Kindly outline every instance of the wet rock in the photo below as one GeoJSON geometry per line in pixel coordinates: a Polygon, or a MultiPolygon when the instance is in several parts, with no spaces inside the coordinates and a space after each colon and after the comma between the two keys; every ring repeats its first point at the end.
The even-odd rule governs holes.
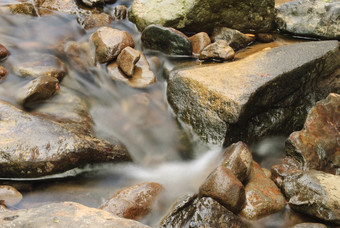
{"type": "Polygon", "coordinates": [[[142,42],[144,48],[150,49],[157,50],[169,55],[192,55],[192,46],[190,41],[187,36],[180,32],[172,28],[155,25],[150,25],[143,30],[141,38],[142,42]]]}
{"type": "Polygon", "coordinates": [[[150,70],[148,62],[144,55],[141,53],[139,61],[135,64],[134,72],[132,76],[133,77],[126,77],[124,73],[120,70],[117,63],[115,62],[108,65],[107,68],[109,74],[112,79],[125,82],[128,85],[132,87],[139,88],[144,88],[150,86],[156,82],[156,77],[152,71],[150,70]]]}
{"type": "Polygon", "coordinates": [[[304,170],[314,169],[329,172],[334,174],[336,173],[340,173],[340,137],[339,133],[340,127],[340,95],[331,93],[327,98],[316,103],[316,104],[309,112],[303,128],[302,130],[291,134],[286,142],[286,154],[296,159],[301,165],[301,169],[304,170]]]}
{"type": "Polygon", "coordinates": [[[199,191],[200,196],[210,197],[217,201],[229,210],[237,214],[243,207],[245,200],[245,196],[244,187],[242,184],[229,169],[223,166],[218,166],[208,177],[204,183],[200,186],[199,191]]]}
{"type": "Polygon", "coordinates": [[[0,45],[0,62],[6,59],[10,54],[10,53],[7,49],[6,47],[1,44],[0,45]]]}
{"type": "Polygon", "coordinates": [[[252,170],[250,175],[249,180],[245,187],[246,201],[245,206],[241,211],[240,215],[246,218],[251,220],[260,218],[274,213],[282,210],[285,206],[285,199],[280,191],[273,181],[265,175],[260,166],[255,162],[253,162],[252,170]]]}
{"type": "Polygon", "coordinates": [[[271,179],[271,175],[272,177],[271,172],[271,171],[265,168],[262,168],[263,173],[264,171],[265,176],[271,179]]]}
{"type": "Polygon", "coordinates": [[[138,29],[141,31],[150,24],[158,24],[164,26],[171,27],[188,32],[199,32],[203,31],[207,32],[211,32],[214,27],[224,26],[240,30],[241,31],[269,31],[273,28],[274,14],[274,0],[269,1],[257,0],[251,2],[247,1],[235,2],[230,0],[226,1],[211,1],[207,2],[202,0],[190,0],[180,1],[172,0],[160,3],[158,0],[135,0],[131,6],[129,14],[129,19],[136,24],[138,29]]]}
{"type": "Polygon", "coordinates": [[[273,35],[268,33],[259,33],[256,35],[256,39],[261,42],[268,43],[273,42],[275,39],[273,35]]]}
{"type": "Polygon", "coordinates": [[[64,51],[68,58],[72,66],[72,67],[81,72],[88,72],[89,68],[94,66],[95,62],[94,56],[91,53],[91,46],[89,42],[82,42],[70,41],[65,44],[64,51]]]}
{"type": "Polygon", "coordinates": [[[200,60],[210,60],[212,59],[224,61],[230,60],[234,58],[235,54],[234,50],[230,47],[226,41],[222,40],[219,40],[209,45],[202,50],[199,57],[200,60]]]}
{"type": "Polygon", "coordinates": [[[0,185],[0,204],[3,204],[8,207],[11,207],[19,203],[22,199],[22,194],[13,187],[12,186],[0,185]]]}
{"type": "Polygon", "coordinates": [[[229,146],[224,152],[224,159],[222,163],[222,165],[232,171],[235,176],[242,182],[246,181],[248,177],[251,172],[253,159],[252,158],[252,154],[248,147],[245,143],[241,142],[237,142],[229,146]]]}
{"type": "Polygon", "coordinates": [[[0,66],[0,80],[6,77],[8,74],[7,70],[2,66],[0,66]]]}
{"type": "Polygon", "coordinates": [[[118,67],[129,77],[133,76],[134,71],[135,67],[135,64],[139,61],[141,54],[140,52],[130,47],[127,47],[122,50],[122,52],[118,55],[117,60],[118,67]]]}
{"type": "Polygon", "coordinates": [[[91,35],[90,40],[95,46],[96,60],[100,63],[105,63],[114,60],[126,46],[134,47],[134,43],[133,39],[129,33],[125,31],[122,31],[108,27],[100,27],[96,32],[91,35]]]}
{"type": "Polygon", "coordinates": [[[202,50],[211,43],[211,42],[210,38],[208,34],[204,32],[200,32],[190,37],[189,40],[190,40],[192,44],[193,54],[199,55],[202,50]]]}
{"type": "Polygon", "coordinates": [[[65,65],[60,59],[53,55],[48,54],[36,53],[30,53],[28,54],[24,54],[18,57],[17,61],[13,63],[13,69],[16,75],[23,77],[33,77],[35,78],[43,76],[47,76],[54,77],[61,81],[67,73],[67,70],[65,65]]]}
{"type": "Polygon", "coordinates": [[[78,7],[75,2],[74,0],[37,0],[36,2],[39,7],[57,11],[68,13],[75,13],[78,11],[78,7]]]}
{"type": "Polygon", "coordinates": [[[271,175],[272,180],[276,183],[277,187],[278,185],[281,189],[283,181],[286,177],[296,173],[301,172],[300,165],[294,158],[290,157],[286,157],[278,164],[273,165],[271,170],[272,176],[271,175]]]}
{"type": "Polygon", "coordinates": [[[112,20],[112,18],[107,14],[103,13],[101,14],[90,14],[80,15],[78,18],[78,20],[83,27],[83,28],[87,30],[89,29],[96,28],[104,26],[109,26],[112,20]]]}
{"type": "Polygon", "coordinates": [[[136,221],[120,218],[111,214],[111,213],[98,209],[92,208],[73,202],[63,202],[61,203],[54,203],[35,208],[4,212],[0,213],[1,226],[4,228],[17,227],[21,227],[24,223],[26,228],[43,227],[64,227],[75,228],[93,226],[107,228],[120,228],[124,227],[129,228],[148,228],[149,226],[144,225],[136,221]]]}
{"type": "Polygon", "coordinates": [[[295,210],[311,216],[320,219],[337,224],[340,224],[340,176],[325,173],[321,171],[312,170],[293,175],[292,175],[284,180],[283,184],[283,188],[286,196],[289,200],[289,205],[295,210]]]}
{"type": "Polygon", "coordinates": [[[99,208],[109,212],[120,217],[130,219],[139,220],[149,213],[154,205],[156,200],[160,193],[164,190],[163,186],[157,183],[149,182],[151,183],[144,183],[135,185],[131,187],[125,188],[120,190],[108,201],[102,206],[99,208]]]}
{"type": "Polygon", "coordinates": [[[292,228],[327,228],[327,226],[323,224],[319,223],[302,223],[289,227],[292,228]]]}
{"type": "Polygon", "coordinates": [[[210,197],[206,197],[198,198],[194,196],[187,198],[173,207],[173,209],[162,219],[160,227],[188,227],[192,228],[197,227],[216,227],[225,228],[229,227],[238,228],[243,228],[248,227],[239,217],[235,215],[210,197]]]}
{"type": "Polygon", "coordinates": [[[56,78],[48,76],[42,76],[40,77],[35,79],[26,84],[23,88],[21,88],[17,96],[17,98],[18,102],[24,106],[27,106],[35,102],[48,99],[55,94],[55,93],[59,88],[59,82],[56,78]]]}
{"type": "Polygon", "coordinates": [[[85,5],[89,6],[93,6],[97,4],[103,4],[104,2],[104,0],[81,0],[85,5]]]}
{"type": "Polygon", "coordinates": [[[288,2],[277,7],[276,23],[277,23],[279,29],[297,35],[317,37],[328,39],[340,39],[340,21],[339,17],[340,9],[340,3],[336,0],[325,1],[319,0],[299,0],[295,1],[288,2]]]}
{"type": "Polygon", "coordinates": [[[303,125],[305,114],[314,102],[312,97],[322,97],[330,90],[338,90],[339,84],[337,78],[340,61],[339,43],[335,41],[319,41],[288,45],[262,51],[235,62],[197,66],[190,69],[182,69],[171,72],[167,90],[168,100],[180,120],[191,125],[193,129],[202,139],[213,143],[220,144],[225,140],[224,145],[227,146],[234,142],[241,141],[248,143],[265,136],[287,133],[303,125]],[[302,97],[304,103],[300,103],[302,97]],[[281,106],[276,105],[280,101],[281,106]]]}
{"type": "Polygon", "coordinates": [[[125,5],[119,5],[114,8],[113,17],[116,20],[122,20],[126,19],[128,9],[127,8],[125,5]]]}
{"type": "Polygon", "coordinates": [[[76,167],[82,166],[89,163],[94,163],[124,161],[131,160],[131,159],[126,149],[121,143],[111,144],[106,141],[95,138],[87,132],[83,132],[78,129],[71,129],[67,122],[64,124],[49,120],[43,117],[38,117],[22,111],[4,102],[0,102],[1,117],[0,126],[2,130],[0,134],[2,139],[0,143],[0,177],[8,178],[35,177],[43,176],[63,172],[76,167]]]}
{"type": "Polygon", "coordinates": [[[212,34],[211,39],[215,42],[219,40],[225,40],[231,48],[232,48],[236,51],[246,47],[255,40],[251,37],[244,34],[237,30],[228,28],[226,27],[218,27],[216,28],[215,28],[212,34]]]}
{"type": "Polygon", "coordinates": [[[11,13],[16,14],[22,14],[27,15],[36,16],[38,15],[35,8],[33,4],[29,2],[22,2],[24,3],[17,4],[13,4],[9,6],[11,13]]]}

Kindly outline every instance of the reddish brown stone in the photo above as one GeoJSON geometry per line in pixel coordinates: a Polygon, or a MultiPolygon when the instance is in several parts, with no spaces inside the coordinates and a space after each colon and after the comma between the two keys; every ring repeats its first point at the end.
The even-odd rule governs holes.
{"type": "Polygon", "coordinates": [[[117,59],[117,63],[119,67],[128,77],[132,77],[134,72],[135,66],[135,64],[139,61],[141,54],[140,52],[130,47],[127,47],[122,50],[122,52],[118,55],[117,59]]]}
{"type": "Polygon", "coordinates": [[[8,73],[6,69],[2,66],[0,66],[0,80],[8,75],[8,73]]]}
{"type": "Polygon", "coordinates": [[[137,220],[142,218],[149,213],[156,200],[159,195],[164,189],[162,185],[155,183],[149,182],[151,183],[143,183],[119,190],[114,196],[103,205],[100,209],[110,212],[120,217],[125,218],[137,220]]]}
{"type": "Polygon", "coordinates": [[[210,38],[208,34],[204,32],[200,32],[190,37],[189,40],[190,40],[192,44],[193,54],[195,54],[199,55],[202,50],[211,43],[211,42],[210,38]]]}
{"type": "Polygon", "coordinates": [[[0,61],[2,61],[6,59],[10,54],[10,53],[7,49],[6,47],[1,44],[0,45],[0,61]]]}
{"type": "Polygon", "coordinates": [[[240,215],[249,219],[257,219],[265,216],[279,211],[283,209],[285,205],[285,200],[282,194],[278,188],[273,181],[266,176],[259,165],[255,162],[253,162],[252,170],[249,179],[249,181],[245,187],[246,201],[245,206],[241,212],[240,215]]]}
{"type": "Polygon", "coordinates": [[[199,192],[200,196],[204,196],[213,198],[224,206],[229,210],[237,214],[242,208],[244,204],[245,198],[244,186],[242,184],[234,175],[229,169],[223,166],[219,166],[210,174],[203,185],[199,188],[199,192]]]}

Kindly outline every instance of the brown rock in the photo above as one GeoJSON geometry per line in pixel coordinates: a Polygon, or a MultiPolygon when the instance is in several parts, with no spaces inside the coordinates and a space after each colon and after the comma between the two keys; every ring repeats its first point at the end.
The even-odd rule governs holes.
{"type": "Polygon", "coordinates": [[[26,15],[37,16],[37,15],[36,9],[33,4],[29,2],[22,2],[24,3],[14,4],[10,5],[9,8],[11,12],[11,13],[16,14],[22,14],[26,15]]]}
{"type": "Polygon", "coordinates": [[[104,13],[100,14],[87,14],[79,17],[78,19],[85,30],[90,29],[98,27],[107,26],[111,24],[112,18],[107,14],[104,13]]]}
{"type": "Polygon", "coordinates": [[[114,10],[114,19],[117,20],[124,20],[126,18],[127,14],[127,7],[124,5],[119,5],[115,7],[114,10]]]}
{"type": "Polygon", "coordinates": [[[240,215],[248,219],[257,219],[265,216],[279,211],[283,209],[285,205],[285,200],[282,194],[278,188],[273,181],[266,176],[259,165],[255,162],[253,162],[252,172],[251,173],[247,185],[245,186],[246,202],[245,206],[241,212],[240,215]]]}
{"type": "Polygon", "coordinates": [[[233,59],[235,54],[234,50],[230,47],[226,41],[222,40],[219,40],[209,45],[202,50],[200,54],[199,59],[204,60],[208,60],[213,59],[225,61],[233,59]]]}
{"type": "Polygon", "coordinates": [[[11,186],[4,185],[0,185],[0,204],[2,204],[8,207],[14,206],[15,205],[19,203],[22,199],[22,194],[13,187],[11,186]]]}
{"type": "Polygon", "coordinates": [[[56,78],[48,76],[42,76],[40,77],[35,79],[26,84],[23,88],[21,88],[17,97],[19,103],[23,105],[23,106],[27,106],[35,102],[45,100],[50,98],[59,88],[59,82],[56,78]]]}
{"type": "Polygon", "coordinates": [[[286,177],[291,175],[295,173],[301,172],[300,165],[296,160],[291,157],[285,157],[279,164],[273,165],[271,171],[272,175],[271,179],[281,188],[283,181],[286,177]]]}
{"type": "Polygon", "coordinates": [[[319,223],[302,223],[289,227],[292,228],[327,228],[327,226],[323,224],[319,223]]]}
{"type": "Polygon", "coordinates": [[[108,65],[107,68],[109,74],[112,79],[125,82],[128,85],[132,87],[139,88],[144,88],[149,86],[155,83],[156,81],[156,77],[152,71],[150,70],[149,65],[147,60],[143,54],[141,54],[140,57],[139,61],[137,62],[135,66],[134,73],[130,78],[126,77],[124,73],[120,70],[117,63],[115,62],[108,65]]]}
{"type": "Polygon", "coordinates": [[[0,80],[6,77],[8,74],[7,70],[2,66],[0,66],[0,80]]]}
{"type": "Polygon", "coordinates": [[[212,41],[217,42],[215,41],[221,40],[225,40],[231,48],[232,48],[236,51],[243,48],[247,47],[248,45],[254,41],[254,37],[249,36],[240,32],[240,31],[233,29],[232,29],[225,27],[216,27],[213,32],[211,37],[212,41]]]}
{"type": "Polygon", "coordinates": [[[150,228],[150,227],[135,221],[117,217],[108,212],[94,208],[90,208],[80,204],[72,202],[64,202],[60,203],[54,203],[35,208],[22,210],[10,211],[0,213],[1,228],[24,227],[30,228],[43,227],[66,227],[71,228],[90,227],[113,228],[150,228]]]}
{"type": "Polygon", "coordinates": [[[134,72],[135,66],[135,64],[139,61],[141,54],[140,52],[130,47],[125,47],[118,56],[117,58],[117,62],[118,66],[127,76],[132,77],[134,72]]]}
{"type": "Polygon", "coordinates": [[[134,47],[134,43],[133,39],[129,33],[125,31],[122,31],[108,27],[101,27],[94,33],[90,37],[90,41],[95,45],[96,60],[100,63],[105,63],[114,60],[126,46],[134,47]]]}
{"type": "Polygon", "coordinates": [[[160,193],[164,190],[163,186],[157,183],[149,182],[151,183],[143,183],[119,190],[112,198],[103,205],[100,209],[111,212],[113,214],[123,218],[138,220],[142,218],[150,212],[156,200],[160,193]]]}
{"type": "Polygon", "coordinates": [[[190,40],[192,44],[193,54],[199,55],[202,50],[211,43],[211,42],[210,38],[208,34],[204,32],[200,32],[190,37],[189,40],[190,40]]]}
{"type": "Polygon", "coordinates": [[[244,204],[245,198],[244,186],[242,184],[234,175],[230,170],[223,166],[218,166],[208,177],[203,185],[199,188],[199,192],[200,196],[204,196],[212,198],[220,203],[228,209],[236,214],[241,211],[244,204]]]}
{"type": "Polygon", "coordinates": [[[53,55],[48,54],[36,53],[30,53],[28,54],[20,55],[17,62],[13,63],[14,72],[19,76],[26,77],[33,77],[35,78],[43,76],[48,76],[57,78],[61,82],[65,75],[66,75],[67,71],[65,64],[57,57],[53,55]]]}
{"type": "Polygon", "coordinates": [[[273,42],[275,39],[273,35],[269,33],[258,33],[256,36],[256,38],[258,41],[266,43],[273,42]]]}
{"type": "Polygon", "coordinates": [[[242,182],[244,182],[248,177],[251,171],[252,167],[252,161],[253,161],[251,152],[246,144],[242,142],[238,142],[229,146],[224,152],[224,159],[222,165],[231,170],[236,177],[242,182]]]}
{"type": "Polygon", "coordinates": [[[6,59],[10,54],[10,53],[7,49],[6,47],[1,44],[0,45],[0,61],[2,61],[6,59]]]}
{"type": "Polygon", "coordinates": [[[331,92],[327,98],[316,103],[316,104],[309,112],[303,128],[302,130],[291,134],[286,142],[286,154],[294,158],[300,163],[303,170],[315,169],[335,174],[336,173],[340,173],[340,134],[339,135],[340,127],[340,95],[331,92]]]}
{"type": "Polygon", "coordinates": [[[91,52],[91,46],[89,42],[82,42],[70,41],[65,44],[64,51],[72,65],[72,67],[81,72],[87,72],[89,67],[93,67],[95,63],[94,56],[91,52]]]}

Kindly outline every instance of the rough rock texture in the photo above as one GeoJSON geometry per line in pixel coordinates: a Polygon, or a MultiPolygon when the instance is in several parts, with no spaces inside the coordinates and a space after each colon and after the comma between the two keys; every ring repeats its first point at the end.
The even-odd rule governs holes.
{"type": "Polygon", "coordinates": [[[190,40],[192,44],[193,54],[197,54],[197,55],[207,46],[211,43],[211,42],[210,38],[208,34],[204,32],[200,32],[190,37],[189,40],[190,40]]]}
{"type": "Polygon", "coordinates": [[[296,0],[298,1],[293,1],[283,4],[277,8],[276,23],[278,24],[278,28],[281,30],[298,35],[317,37],[328,39],[340,39],[340,20],[339,16],[340,12],[340,2],[337,0],[330,0],[326,1],[320,0],[296,0]]]}
{"type": "Polygon", "coordinates": [[[210,44],[203,49],[200,54],[199,59],[202,60],[207,60],[214,59],[224,61],[230,60],[234,58],[235,54],[234,50],[231,48],[225,40],[219,40],[215,42],[211,44],[210,44]]]}
{"type": "Polygon", "coordinates": [[[0,62],[6,59],[10,54],[10,53],[6,47],[1,44],[0,45],[0,62]]]}
{"type": "Polygon", "coordinates": [[[122,52],[118,55],[117,59],[117,63],[120,69],[128,76],[133,76],[135,65],[139,60],[142,53],[130,47],[127,47],[122,50],[122,52]]]}
{"type": "Polygon", "coordinates": [[[277,186],[281,188],[284,179],[289,176],[296,173],[301,172],[300,166],[302,165],[293,158],[287,156],[278,163],[280,164],[276,164],[272,166],[271,171],[272,174],[271,179],[275,182],[277,186]]]}
{"type": "Polygon", "coordinates": [[[56,78],[48,76],[42,76],[40,77],[35,79],[26,84],[22,89],[21,87],[17,96],[18,102],[24,106],[27,106],[35,102],[48,99],[59,89],[59,82],[56,78]]]}
{"type": "Polygon", "coordinates": [[[237,142],[229,146],[224,152],[224,159],[222,163],[222,165],[232,171],[235,176],[242,182],[246,181],[251,172],[253,159],[252,158],[252,154],[248,147],[245,143],[241,142],[237,142]]]}
{"type": "Polygon", "coordinates": [[[22,14],[26,15],[37,16],[37,12],[33,4],[29,2],[22,2],[24,3],[15,4],[11,4],[9,7],[10,10],[12,14],[22,14]]]}
{"type": "Polygon", "coordinates": [[[280,191],[273,181],[265,175],[260,166],[255,162],[253,162],[252,170],[250,175],[249,180],[245,187],[246,201],[245,206],[241,212],[240,215],[248,219],[257,219],[282,210],[285,206],[285,199],[280,191]]]}
{"type": "Polygon", "coordinates": [[[46,8],[52,10],[69,13],[75,13],[78,11],[78,7],[75,2],[74,0],[37,0],[36,2],[39,7],[46,8]]]}
{"type": "Polygon", "coordinates": [[[168,100],[178,117],[186,123],[190,124],[195,132],[204,140],[220,144],[225,140],[225,146],[240,140],[249,143],[256,139],[280,132],[280,134],[291,132],[303,125],[307,111],[319,97],[327,96],[332,91],[340,90],[339,81],[336,76],[340,74],[340,58],[339,43],[335,41],[318,41],[287,45],[260,52],[247,57],[238,61],[215,65],[199,66],[189,69],[185,69],[171,72],[167,90],[168,100]],[[320,90],[324,93],[315,94],[320,90]]]}
{"type": "Polygon", "coordinates": [[[113,214],[123,218],[138,220],[142,218],[150,212],[157,198],[164,189],[163,186],[157,183],[150,182],[148,183],[143,183],[139,184],[119,190],[115,195],[102,206],[99,208],[112,213],[113,214]]]}
{"type": "Polygon", "coordinates": [[[66,227],[70,228],[91,227],[116,228],[151,228],[136,221],[120,218],[100,209],[90,208],[80,204],[72,202],[64,202],[62,203],[55,203],[46,205],[36,208],[23,210],[9,211],[0,213],[0,219],[2,228],[21,227],[33,228],[40,227],[66,227]]]}
{"type": "Polygon", "coordinates": [[[323,224],[319,223],[301,223],[297,224],[289,228],[327,228],[327,226],[323,224]]]}
{"type": "Polygon", "coordinates": [[[1,185],[0,186],[0,205],[3,204],[7,206],[8,207],[14,206],[22,200],[22,195],[18,190],[11,186],[1,185]]]}
{"type": "Polygon", "coordinates": [[[0,133],[2,139],[0,143],[0,177],[36,177],[53,174],[61,172],[90,163],[124,161],[131,159],[124,146],[119,143],[112,145],[105,141],[93,137],[86,132],[82,132],[81,128],[77,129],[73,129],[67,122],[63,123],[56,122],[24,112],[4,102],[0,102],[0,126],[2,130],[0,133]]]}
{"type": "Polygon", "coordinates": [[[312,170],[308,171],[304,171],[286,178],[283,183],[283,189],[291,207],[295,210],[314,217],[314,216],[320,219],[335,223],[339,225],[340,223],[340,176],[325,173],[321,171],[312,170]]]}
{"type": "Polygon", "coordinates": [[[208,177],[203,184],[199,187],[199,195],[201,196],[210,197],[217,201],[229,210],[236,214],[242,210],[245,200],[245,196],[244,187],[240,181],[234,175],[231,170],[223,166],[218,166],[208,177]]]}
{"type": "Polygon", "coordinates": [[[192,46],[190,41],[187,36],[180,32],[172,28],[164,27],[157,25],[150,25],[143,30],[141,38],[143,45],[143,47],[149,49],[158,50],[166,54],[171,55],[192,55],[192,46]]]}
{"type": "Polygon", "coordinates": [[[135,0],[132,5],[129,14],[129,19],[136,24],[138,29],[141,31],[150,24],[156,24],[164,26],[171,27],[188,32],[199,32],[203,31],[207,32],[211,32],[214,27],[221,26],[229,27],[243,31],[263,31],[261,32],[269,31],[273,28],[274,16],[274,0],[253,0],[249,1],[221,0],[212,1],[198,0],[185,0],[183,1],[171,0],[159,2],[158,0],[135,0]]]}
{"type": "Polygon", "coordinates": [[[92,6],[96,5],[97,4],[103,4],[104,2],[104,0],[82,0],[82,1],[85,5],[92,6]]]}
{"type": "Polygon", "coordinates": [[[316,103],[316,105],[310,110],[303,128],[301,131],[295,132],[290,135],[286,143],[286,155],[293,157],[300,162],[302,170],[314,169],[329,172],[334,174],[336,173],[340,174],[340,99],[340,95],[331,93],[327,98],[316,103]]]}
{"type": "Polygon", "coordinates": [[[101,14],[90,14],[80,15],[78,16],[78,20],[83,27],[83,28],[87,30],[88,29],[96,28],[104,26],[109,26],[112,20],[112,18],[107,14],[103,13],[101,14]]]}
{"type": "Polygon", "coordinates": [[[246,35],[237,30],[232,29],[224,27],[218,27],[216,28],[215,28],[211,36],[212,41],[223,40],[227,41],[228,45],[236,51],[243,48],[248,46],[248,45],[254,41],[254,38],[246,35]]]}
{"type": "Polygon", "coordinates": [[[248,227],[239,217],[235,215],[210,197],[206,197],[198,198],[195,196],[189,196],[180,201],[170,209],[170,212],[162,219],[160,227],[164,228],[167,227],[187,227],[191,228],[200,227],[209,227],[232,228],[244,228],[248,227]]]}
{"type": "Polygon", "coordinates": [[[148,61],[147,60],[143,54],[141,53],[139,61],[137,62],[135,66],[134,73],[131,77],[126,77],[124,73],[122,73],[118,66],[116,62],[109,64],[107,67],[108,72],[110,76],[113,80],[123,81],[124,82],[128,85],[132,87],[139,88],[144,88],[153,85],[156,81],[156,77],[154,73],[150,70],[148,61]]]}
{"type": "Polygon", "coordinates": [[[61,81],[67,73],[66,65],[57,57],[53,55],[48,54],[36,53],[29,53],[19,56],[17,62],[14,62],[12,65],[15,74],[19,76],[26,77],[35,77],[35,78],[43,76],[49,76],[54,77],[61,81]]]}
{"type": "Polygon", "coordinates": [[[122,20],[126,19],[128,9],[127,8],[125,5],[119,5],[114,8],[113,17],[116,20],[122,20]]]}
{"type": "Polygon", "coordinates": [[[2,66],[0,66],[0,80],[6,77],[8,74],[7,70],[2,66]]]}
{"type": "Polygon", "coordinates": [[[110,27],[100,27],[96,32],[91,35],[90,40],[95,46],[96,60],[100,63],[105,63],[114,60],[126,46],[134,47],[134,43],[133,39],[129,33],[125,31],[121,31],[110,27]]]}

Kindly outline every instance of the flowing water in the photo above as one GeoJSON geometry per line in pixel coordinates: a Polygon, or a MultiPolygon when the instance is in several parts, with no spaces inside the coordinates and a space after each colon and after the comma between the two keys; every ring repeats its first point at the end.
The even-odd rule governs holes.
{"type": "MultiPolygon", "coordinates": [[[[62,52],[64,40],[85,41],[94,30],[83,31],[76,20],[77,15],[59,14],[40,17],[34,17],[8,14],[5,6],[16,1],[10,0],[1,0],[0,5],[0,43],[6,46],[11,52],[11,56],[2,64],[9,71],[9,75],[0,85],[0,95],[1,99],[18,106],[14,98],[16,92],[28,81],[14,75],[11,65],[19,64],[25,54],[32,52],[55,54],[67,64],[68,74],[61,84],[61,93],[64,88],[72,91],[86,100],[90,108],[90,113],[94,120],[96,136],[110,140],[115,137],[124,143],[133,157],[134,163],[125,164],[101,165],[95,165],[72,170],[62,174],[44,178],[25,180],[3,180],[2,184],[9,183],[17,187],[23,194],[24,198],[16,208],[29,208],[52,202],[73,201],[92,207],[98,207],[113,195],[120,188],[143,182],[150,181],[161,183],[166,190],[156,212],[143,220],[146,224],[155,225],[178,196],[188,193],[195,193],[208,174],[214,169],[220,158],[222,148],[201,142],[195,135],[186,128],[182,129],[167,102],[166,91],[165,69],[183,65],[194,65],[200,63],[195,59],[187,59],[170,57],[157,53],[144,51],[149,62],[151,69],[157,76],[157,83],[147,89],[133,89],[120,82],[113,82],[108,76],[103,65],[93,66],[88,74],[79,73],[62,52]]],[[[254,158],[266,168],[270,168],[273,162],[284,155],[284,137],[277,137],[260,142],[253,146],[254,158]]],[[[287,210],[254,223],[254,227],[276,227],[285,226],[287,218],[291,213],[287,210]]],[[[236,59],[242,58],[265,48],[269,48],[297,41],[279,36],[276,42],[268,44],[256,44],[238,53],[236,59]]],[[[134,37],[137,49],[142,50],[139,33],[134,25],[127,20],[112,21],[111,27],[127,31],[134,37]]],[[[106,12],[112,11],[116,5],[123,4],[128,7],[132,1],[121,0],[104,8],[106,12]]]]}

